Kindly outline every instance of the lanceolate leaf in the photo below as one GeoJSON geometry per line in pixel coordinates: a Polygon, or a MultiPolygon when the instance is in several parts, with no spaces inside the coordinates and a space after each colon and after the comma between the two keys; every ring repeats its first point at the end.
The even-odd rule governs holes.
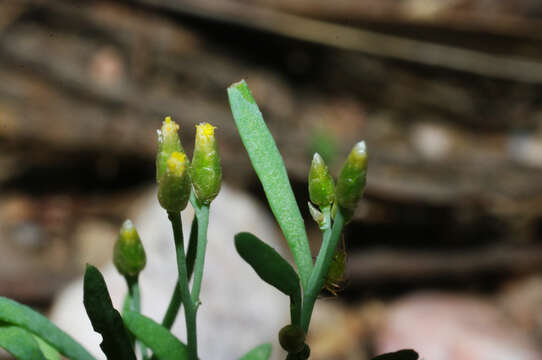
{"type": "Polygon", "coordinates": [[[43,355],[38,344],[32,335],[32,334],[25,330],[16,326],[8,325],[0,325],[0,348],[2,348],[19,360],[47,360],[43,355]]]}
{"type": "Polygon", "coordinates": [[[84,304],[90,320],[95,331],[102,335],[102,342],[100,346],[109,360],[136,360],[129,335],[118,311],[114,309],[103,277],[97,268],[88,264],[84,278],[84,304]]]}
{"type": "Polygon", "coordinates": [[[35,339],[44,357],[48,360],[61,360],[61,357],[58,351],[50,345],[40,338],[34,335],[34,339],[35,339]]]}
{"type": "Polygon", "coordinates": [[[418,360],[418,356],[419,356],[414,350],[408,349],[404,349],[406,350],[400,350],[396,352],[390,353],[382,354],[373,358],[372,360],[418,360]]]}
{"type": "Polygon", "coordinates": [[[185,345],[174,336],[165,328],[151,319],[133,311],[129,311],[125,314],[124,321],[126,326],[133,335],[149,348],[151,349],[155,357],[159,360],[179,360],[188,359],[188,353],[185,345]]]}
{"type": "Polygon", "coordinates": [[[0,297],[0,321],[18,326],[45,340],[49,344],[55,348],[63,355],[72,360],[95,360],[83,347],[72,338],[53,324],[47,318],[26,306],[4,297],[0,297]]]}
{"type": "Polygon", "coordinates": [[[289,296],[298,297],[300,293],[299,279],[295,271],[285,259],[280,256],[274,249],[249,232],[240,233],[235,236],[235,245],[238,252],[243,259],[252,266],[252,267],[263,280],[289,296]]]}
{"type": "Polygon", "coordinates": [[[246,354],[238,360],[268,360],[271,354],[272,347],[270,343],[266,343],[258,346],[253,349],[246,354]]]}
{"type": "Polygon", "coordinates": [[[228,91],[229,100],[235,122],[244,145],[265,192],[270,206],[278,222],[292,252],[299,271],[304,288],[307,287],[313,264],[304,224],[291,187],[283,161],[272,136],[264,121],[261,113],[245,81],[244,80],[229,86],[228,91]]]}

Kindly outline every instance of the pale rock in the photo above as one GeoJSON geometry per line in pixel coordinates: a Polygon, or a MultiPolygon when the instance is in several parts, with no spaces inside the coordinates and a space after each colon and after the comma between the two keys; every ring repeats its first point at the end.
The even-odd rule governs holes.
{"type": "Polygon", "coordinates": [[[420,122],[413,125],[410,132],[410,139],[416,151],[424,158],[430,161],[437,161],[442,160],[449,156],[453,148],[453,137],[452,132],[448,127],[428,121],[420,122]]]}
{"type": "MultiPolygon", "coordinates": [[[[202,302],[198,312],[198,334],[199,354],[202,359],[217,360],[229,360],[238,358],[251,348],[264,342],[273,342],[273,359],[285,358],[277,341],[277,334],[281,327],[289,322],[289,299],[261,280],[251,268],[239,257],[234,248],[233,237],[237,232],[250,231],[284,254],[285,250],[275,224],[266,211],[247,195],[224,186],[211,207],[207,254],[205,262],[204,275],[200,298],[202,302]]],[[[142,312],[159,322],[165,313],[177,276],[174,246],[169,222],[166,213],[159,205],[154,192],[138,207],[142,210],[134,218],[134,223],[142,239],[147,255],[148,263],[140,278],[142,293],[142,312]]],[[[51,314],[52,320],[79,341],[97,357],[104,358],[99,348],[100,336],[93,331],[83,306],[83,286],[81,278],[67,287],[56,299],[51,314]]],[[[101,268],[107,283],[115,307],[120,310],[126,289],[125,283],[111,263],[101,268]]],[[[184,318],[182,308],[173,327],[173,332],[185,342],[184,318]]],[[[194,210],[190,206],[183,213],[183,228],[186,243],[194,210]]],[[[113,249],[102,249],[109,252],[113,249]]]]}
{"type": "Polygon", "coordinates": [[[484,299],[466,295],[457,295],[437,293],[419,293],[399,300],[388,309],[381,328],[375,337],[375,347],[376,353],[390,352],[405,348],[411,348],[417,351],[422,359],[433,360],[534,360],[541,359],[542,355],[536,343],[529,333],[522,331],[494,304],[484,299]]]}

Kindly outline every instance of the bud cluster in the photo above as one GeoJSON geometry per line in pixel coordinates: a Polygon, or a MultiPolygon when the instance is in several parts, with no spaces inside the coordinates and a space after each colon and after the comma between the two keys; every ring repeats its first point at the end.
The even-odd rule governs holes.
{"type": "Polygon", "coordinates": [[[217,195],[220,189],[222,175],[219,156],[214,131],[215,127],[207,123],[202,123],[196,126],[196,137],[193,157],[191,165],[184,151],[178,134],[179,126],[170,117],[166,117],[158,134],[158,148],[156,164],[156,174],[158,185],[158,198],[161,206],[169,212],[180,212],[186,208],[193,185],[195,196],[201,204],[209,204],[217,195]]]}
{"type": "Polygon", "coordinates": [[[309,207],[312,216],[317,223],[321,226],[327,226],[322,212],[329,211],[331,205],[336,210],[338,205],[347,222],[351,219],[365,188],[366,183],[367,163],[367,155],[365,143],[360,140],[352,149],[341,169],[339,175],[336,186],[323,159],[318,153],[315,153],[310,168],[308,181],[310,201],[320,208],[321,212],[316,209],[310,202],[309,207]]]}

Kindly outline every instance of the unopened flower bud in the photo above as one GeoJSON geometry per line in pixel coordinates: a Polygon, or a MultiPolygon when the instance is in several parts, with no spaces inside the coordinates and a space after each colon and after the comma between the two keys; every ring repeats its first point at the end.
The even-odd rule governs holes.
{"type": "Polygon", "coordinates": [[[189,163],[186,155],[182,152],[178,152],[174,151],[168,158],[166,164],[166,168],[164,173],[159,180],[158,185],[158,198],[160,203],[163,208],[170,212],[180,212],[186,208],[189,198],[191,187],[189,172],[189,163]]]}
{"type": "Polygon", "coordinates": [[[329,172],[328,168],[323,159],[318,153],[315,153],[313,157],[309,173],[308,183],[310,200],[321,208],[324,207],[329,206],[333,203],[335,196],[335,188],[333,179],[329,172]]]}
{"type": "Polygon", "coordinates": [[[168,116],[163,122],[160,130],[157,130],[158,136],[158,148],[156,164],[157,181],[159,182],[161,177],[165,173],[168,159],[173,152],[179,152],[184,153],[178,133],[179,125],[168,116]]]}
{"type": "Polygon", "coordinates": [[[117,241],[114,248],[113,258],[115,266],[121,275],[128,276],[137,276],[144,268],[146,264],[146,255],[139,236],[134,226],[130,220],[126,220],[121,227],[117,241]]]}
{"type": "Polygon", "coordinates": [[[305,346],[305,332],[299,327],[295,325],[287,325],[280,330],[279,335],[279,343],[283,349],[290,353],[297,353],[303,350],[305,346]]]}
{"type": "Polygon", "coordinates": [[[196,132],[195,145],[191,169],[191,177],[194,188],[195,195],[202,204],[209,204],[217,195],[220,189],[222,177],[222,173],[217,145],[214,133],[214,127],[208,123],[202,123],[196,126],[196,132]]]}
{"type": "Polygon", "coordinates": [[[367,168],[367,155],[365,142],[361,141],[354,146],[343,165],[338,178],[336,190],[336,200],[341,208],[346,221],[350,220],[365,189],[367,168]]]}

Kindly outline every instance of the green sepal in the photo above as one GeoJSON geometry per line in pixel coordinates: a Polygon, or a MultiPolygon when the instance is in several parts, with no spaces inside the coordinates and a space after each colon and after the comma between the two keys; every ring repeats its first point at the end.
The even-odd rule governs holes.
{"type": "Polygon", "coordinates": [[[241,360],[267,360],[270,358],[272,350],[272,345],[269,343],[264,343],[254,348],[240,358],[238,359],[241,360]]]}
{"type": "Polygon", "coordinates": [[[131,311],[127,311],[124,318],[125,325],[128,329],[135,337],[149,348],[153,353],[153,358],[160,360],[181,360],[188,359],[188,354],[186,345],[179,340],[164,327],[153,320],[138,313],[131,311]]]}
{"type": "Polygon", "coordinates": [[[100,346],[108,359],[123,360],[136,360],[132,345],[132,342],[121,317],[117,310],[113,307],[105,281],[98,269],[91,265],[87,265],[86,271],[84,277],[84,305],[94,330],[102,336],[102,342],[100,346]]]}
{"type": "Polygon", "coordinates": [[[134,277],[138,275],[144,268],[146,264],[146,255],[139,236],[133,224],[130,220],[126,220],[121,227],[117,241],[114,248],[114,252],[113,256],[114,264],[121,275],[134,277]]]}

